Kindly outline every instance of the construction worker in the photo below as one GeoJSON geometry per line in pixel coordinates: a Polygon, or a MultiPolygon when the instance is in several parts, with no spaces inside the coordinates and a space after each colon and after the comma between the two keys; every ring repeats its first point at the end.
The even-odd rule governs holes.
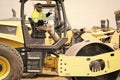
{"type": "MultiPolygon", "coordinates": [[[[52,14],[49,12],[47,14],[45,14],[42,12],[42,4],[40,3],[35,4],[33,12],[32,12],[31,17],[34,23],[35,23],[36,27],[42,26],[44,23],[43,19],[45,19],[46,17],[49,17],[52,14]]],[[[41,39],[41,41],[40,42],[43,44],[45,43],[45,38],[46,38],[46,36],[45,33],[46,31],[45,30],[38,30],[36,29],[35,33],[33,33],[33,35],[32,35],[34,38],[41,39]],[[34,34],[36,34],[34,35],[34,34]],[[35,36],[35,37],[34,36],[35,36]]]]}
{"type": "MultiPolygon", "coordinates": [[[[57,33],[55,31],[54,33],[53,25],[47,24],[50,25],[45,27],[44,25],[43,27],[44,23],[43,19],[50,16],[52,13],[48,12],[49,13],[45,14],[42,12],[42,4],[41,3],[37,3],[35,6],[35,7],[34,11],[33,11],[31,16],[33,20],[36,25],[36,28],[39,29],[39,33],[41,37],[41,38],[45,39],[46,38],[45,33],[47,30],[48,32],[55,41],[58,41],[59,39],[59,37],[57,33]]],[[[48,23],[49,23],[49,22],[48,21],[48,23]]],[[[43,42],[43,41],[42,40],[42,42],[43,42]]]]}
{"type": "Polygon", "coordinates": [[[38,24],[38,26],[41,25],[43,25],[43,19],[45,19],[45,18],[50,16],[52,14],[49,12],[46,14],[45,15],[42,11],[42,4],[40,3],[38,3],[36,4],[35,5],[34,11],[33,11],[31,16],[34,22],[38,24]]]}

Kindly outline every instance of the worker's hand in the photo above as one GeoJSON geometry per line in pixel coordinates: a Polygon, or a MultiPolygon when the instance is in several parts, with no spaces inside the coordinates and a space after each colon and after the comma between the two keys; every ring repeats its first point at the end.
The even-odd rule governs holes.
{"type": "Polygon", "coordinates": [[[50,12],[49,11],[46,15],[46,17],[48,17],[53,13],[50,12]]]}
{"type": "Polygon", "coordinates": [[[39,20],[37,23],[38,26],[40,26],[44,25],[44,21],[43,20],[39,20]]]}

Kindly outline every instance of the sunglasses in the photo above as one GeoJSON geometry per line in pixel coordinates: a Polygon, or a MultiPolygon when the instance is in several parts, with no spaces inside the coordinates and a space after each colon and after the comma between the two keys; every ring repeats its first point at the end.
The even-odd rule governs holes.
{"type": "Polygon", "coordinates": [[[41,7],[36,7],[39,8],[43,8],[41,7]]]}

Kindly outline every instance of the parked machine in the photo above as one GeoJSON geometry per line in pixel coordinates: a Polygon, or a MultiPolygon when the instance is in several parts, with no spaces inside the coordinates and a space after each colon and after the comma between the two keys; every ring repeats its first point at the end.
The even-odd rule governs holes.
{"type": "MultiPolygon", "coordinates": [[[[0,80],[16,80],[20,79],[23,73],[37,73],[42,74],[43,69],[47,70],[50,69],[57,72],[59,76],[69,77],[70,79],[77,80],[116,80],[117,77],[119,73],[120,68],[119,64],[120,58],[120,49],[119,51],[120,45],[120,35],[118,29],[116,30],[117,38],[117,43],[111,42],[115,44],[111,46],[110,46],[98,40],[94,41],[92,39],[88,40],[81,39],[83,41],[72,43],[73,34],[70,28],[70,26],[66,16],[64,5],[64,0],[34,0],[32,1],[45,2],[42,4],[44,8],[52,8],[54,12],[54,22],[55,20],[54,31],[60,36],[59,40],[54,39],[55,35],[53,34],[47,33],[45,34],[49,35],[46,39],[46,44],[39,44],[42,42],[39,42],[40,38],[31,37],[31,34],[35,32],[33,30],[35,27],[33,22],[32,24],[30,20],[31,27],[30,31],[28,25],[26,25],[26,20],[24,12],[24,8],[26,3],[32,0],[20,0],[21,6],[21,19],[19,20],[9,19],[11,20],[4,20],[0,21],[0,73],[0,80]],[[52,40],[53,42],[50,41],[52,40]]],[[[119,25],[120,15],[119,10],[116,14],[116,20],[119,27],[119,25]]],[[[43,27],[49,27],[45,25],[44,25],[43,27]]],[[[114,37],[114,35],[112,39],[111,37],[111,41],[114,37]]],[[[81,32],[79,36],[81,36],[81,32]]],[[[82,32],[84,33],[83,29],[82,32]]]]}

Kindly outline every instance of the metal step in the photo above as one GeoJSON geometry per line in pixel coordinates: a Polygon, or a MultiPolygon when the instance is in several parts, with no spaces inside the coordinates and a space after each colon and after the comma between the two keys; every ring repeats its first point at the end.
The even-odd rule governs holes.
{"type": "Polygon", "coordinates": [[[27,70],[27,72],[36,72],[36,73],[41,71],[39,70],[27,70]]]}
{"type": "Polygon", "coordinates": [[[42,54],[39,52],[29,52],[27,58],[27,72],[42,72],[42,68],[43,60],[42,62],[43,58],[42,60],[42,54]]]}
{"type": "Polygon", "coordinates": [[[40,57],[28,57],[28,60],[40,60],[40,57]]]}

